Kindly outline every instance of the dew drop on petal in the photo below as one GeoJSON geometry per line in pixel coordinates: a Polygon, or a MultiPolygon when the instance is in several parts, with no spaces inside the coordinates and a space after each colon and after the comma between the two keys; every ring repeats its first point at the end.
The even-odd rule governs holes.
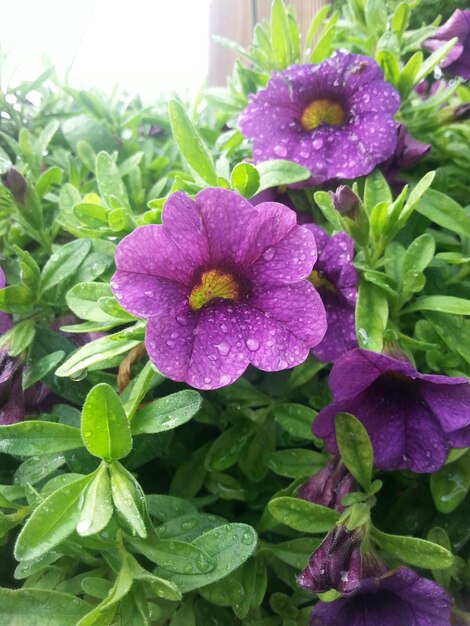
{"type": "Polygon", "coordinates": [[[260,345],[260,343],[257,339],[253,338],[248,338],[245,343],[247,347],[250,351],[255,352],[259,349],[260,345]]]}
{"type": "Polygon", "coordinates": [[[226,356],[230,351],[231,346],[228,342],[224,341],[223,341],[215,346],[218,351],[222,356],[226,356]]]}

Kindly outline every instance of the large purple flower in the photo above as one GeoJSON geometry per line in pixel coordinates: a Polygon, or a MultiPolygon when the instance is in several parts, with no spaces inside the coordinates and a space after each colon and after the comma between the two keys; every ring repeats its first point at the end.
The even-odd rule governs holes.
{"type": "Polygon", "coordinates": [[[456,9],[452,15],[445,24],[436,29],[433,35],[423,42],[423,47],[432,52],[440,48],[441,46],[455,37],[458,37],[458,41],[446,56],[440,64],[446,73],[466,79],[470,79],[470,10],[456,9]]]}
{"type": "Polygon", "coordinates": [[[387,471],[408,469],[418,473],[434,472],[442,466],[450,447],[462,448],[470,446],[470,385],[466,379],[418,373],[410,363],[385,355],[359,349],[354,349],[340,357],[335,363],[330,374],[329,383],[334,401],[318,413],[313,426],[313,434],[324,439],[326,447],[330,452],[337,452],[334,424],[335,415],[340,412],[349,412],[356,416],[367,429],[373,448],[375,466],[387,471]]]}
{"type": "Polygon", "coordinates": [[[275,371],[292,367],[304,361],[311,349],[321,341],[326,331],[326,315],[321,299],[312,284],[307,279],[317,258],[314,237],[306,228],[297,225],[295,213],[280,203],[266,202],[256,207],[236,193],[223,189],[209,188],[198,193],[194,201],[181,192],[172,193],[164,205],[161,224],[138,227],[118,245],[115,255],[117,270],[111,281],[113,292],[124,309],[147,320],[145,343],[149,356],[159,370],[173,380],[184,381],[197,388],[212,389],[227,385],[239,377],[250,363],[265,371],[275,371]]]}
{"type": "Polygon", "coordinates": [[[358,591],[355,595],[338,599],[330,603],[317,602],[312,610],[310,626],[450,626],[451,601],[447,593],[434,582],[421,577],[414,571],[406,567],[400,567],[394,571],[389,571],[384,575],[363,580],[358,591]]]}
{"type": "Polygon", "coordinates": [[[248,105],[241,115],[239,122],[242,134],[253,141],[253,158],[255,162],[273,159],[289,159],[311,170],[311,179],[299,186],[314,185],[336,178],[354,178],[368,174],[378,164],[390,157],[395,150],[396,138],[394,116],[400,105],[399,93],[383,79],[383,73],[375,61],[365,56],[340,51],[318,65],[294,65],[280,73],[274,73],[266,88],[251,97],[248,105]]]}
{"type": "Polygon", "coordinates": [[[354,251],[354,244],[352,240],[347,234],[342,232],[330,237],[317,225],[311,224],[305,226],[313,233],[317,245],[318,257],[313,269],[310,279],[317,289],[326,309],[328,327],[324,338],[313,350],[314,355],[321,361],[334,361],[342,354],[357,346],[355,327],[355,306],[357,298],[357,274],[352,262],[354,251]]]}

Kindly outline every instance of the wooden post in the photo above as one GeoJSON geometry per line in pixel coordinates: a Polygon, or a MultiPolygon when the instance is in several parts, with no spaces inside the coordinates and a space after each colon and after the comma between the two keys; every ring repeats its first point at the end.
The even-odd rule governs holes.
{"type": "MultiPolygon", "coordinates": [[[[272,0],[212,0],[210,7],[210,35],[211,39],[209,49],[209,73],[208,82],[210,86],[224,86],[228,76],[232,73],[233,65],[237,55],[220,44],[213,41],[213,35],[218,35],[231,40],[245,48],[251,44],[253,27],[257,21],[269,20],[272,0]]],[[[288,0],[287,3],[294,8],[302,35],[305,37],[312,17],[321,7],[328,3],[327,0],[288,0]]]]}

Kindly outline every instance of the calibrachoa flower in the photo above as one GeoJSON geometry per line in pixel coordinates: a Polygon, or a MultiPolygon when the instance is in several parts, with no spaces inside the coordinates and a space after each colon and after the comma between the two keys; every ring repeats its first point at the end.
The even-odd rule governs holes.
{"type": "Polygon", "coordinates": [[[306,590],[315,593],[323,593],[333,589],[345,596],[355,592],[361,585],[361,532],[357,529],[350,531],[342,524],[329,531],[325,539],[313,553],[310,558],[307,567],[297,576],[297,583],[306,590]]]}
{"type": "Polygon", "coordinates": [[[375,467],[388,471],[408,469],[420,473],[434,472],[442,466],[450,447],[462,448],[470,446],[470,385],[466,379],[418,373],[411,364],[390,356],[359,349],[354,349],[340,357],[335,363],[330,374],[329,383],[334,401],[319,412],[313,425],[313,434],[324,439],[326,448],[331,452],[337,453],[334,425],[334,418],[338,412],[349,412],[356,416],[366,428],[372,443],[375,467]]]}
{"type": "Polygon", "coordinates": [[[400,567],[393,571],[389,571],[379,576],[364,579],[355,595],[344,597],[329,603],[317,602],[313,609],[310,622],[311,626],[450,626],[451,601],[447,593],[433,581],[421,577],[408,567],[400,567]]]}
{"type": "Polygon", "coordinates": [[[276,371],[292,367],[304,361],[310,350],[322,340],[326,329],[326,314],[319,295],[307,279],[316,260],[316,248],[313,236],[306,228],[297,225],[295,213],[281,204],[269,202],[254,206],[235,192],[210,187],[198,193],[194,201],[180,191],[172,194],[165,203],[162,213],[162,224],[142,226],[129,235],[118,245],[115,255],[117,270],[111,281],[113,292],[125,310],[147,320],[145,344],[150,358],[161,372],[173,380],[184,381],[197,388],[212,389],[229,384],[238,378],[250,363],[264,371],[276,371]]]}
{"type": "Polygon", "coordinates": [[[354,479],[345,466],[339,457],[332,457],[322,469],[301,485],[297,495],[302,499],[334,509],[339,512],[343,512],[344,508],[341,504],[341,499],[352,491],[354,487],[354,479]]]}
{"type": "Polygon", "coordinates": [[[328,326],[324,339],[313,349],[314,355],[321,361],[334,361],[343,353],[357,346],[355,327],[355,306],[357,298],[357,274],[352,262],[354,251],[354,244],[351,238],[344,232],[338,233],[330,238],[319,226],[312,224],[305,225],[314,235],[317,246],[318,258],[314,266],[310,279],[317,289],[325,306],[328,326]]]}
{"type": "Polygon", "coordinates": [[[255,162],[273,159],[289,159],[311,170],[311,179],[296,186],[314,185],[336,178],[354,178],[368,174],[377,165],[392,155],[396,145],[396,137],[394,117],[400,105],[399,93],[384,80],[382,71],[374,60],[365,56],[340,51],[319,64],[293,65],[281,73],[275,72],[266,87],[250,98],[249,104],[241,115],[239,123],[242,134],[253,141],[253,158],[255,162]]]}
{"type": "Polygon", "coordinates": [[[431,37],[427,38],[423,43],[423,47],[432,52],[440,48],[441,46],[455,37],[458,37],[458,41],[441,62],[440,65],[448,74],[466,79],[470,79],[470,10],[456,9],[447,22],[438,28],[431,37]]]}

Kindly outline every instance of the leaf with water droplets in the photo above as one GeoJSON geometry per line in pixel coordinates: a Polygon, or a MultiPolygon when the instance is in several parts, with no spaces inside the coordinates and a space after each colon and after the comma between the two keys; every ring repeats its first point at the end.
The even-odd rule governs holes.
{"type": "Polygon", "coordinates": [[[128,420],[119,398],[111,386],[105,383],[101,383],[92,388],[86,398],[81,417],[81,431],[83,440],[89,452],[93,455],[108,461],[122,458],[128,455],[132,448],[132,439],[128,420]]]}
{"type": "Polygon", "coordinates": [[[145,497],[141,490],[140,486],[132,475],[119,463],[115,462],[110,467],[112,499],[116,508],[133,531],[141,538],[145,538],[147,534],[141,511],[145,502],[145,497]]]}
{"type": "Polygon", "coordinates": [[[129,542],[151,561],[175,573],[205,573],[211,571],[215,566],[215,562],[206,551],[188,542],[173,539],[167,540],[160,540],[154,544],[147,541],[136,539],[129,539],[129,542]]]}
{"type": "Polygon", "coordinates": [[[132,423],[132,430],[133,434],[149,433],[155,433],[167,431],[177,427],[187,422],[197,413],[201,406],[202,398],[200,394],[193,390],[184,390],[156,400],[148,404],[137,412],[132,423]]]}
{"type": "Polygon", "coordinates": [[[433,569],[444,569],[452,566],[454,557],[450,551],[439,545],[426,540],[414,537],[394,535],[384,533],[375,528],[372,531],[372,538],[381,548],[400,560],[418,567],[433,569]]]}
{"type": "Polygon", "coordinates": [[[91,608],[89,604],[69,594],[43,589],[0,589],[0,623],[7,626],[75,626],[80,618],[91,608]]]}
{"type": "Polygon", "coordinates": [[[79,430],[70,426],[63,424],[51,422],[31,420],[15,424],[2,426],[0,433],[0,452],[22,456],[30,456],[55,453],[82,447],[83,443],[81,439],[79,430]]]}
{"type": "Polygon", "coordinates": [[[157,568],[158,574],[176,583],[181,591],[186,592],[202,587],[223,578],[236,569],[246,561],[255,549],[257,541],[257,535],[253,528],[245,524],[234,523],[225,524],[205,533],[193,541],[193,545],[204,551],[215,562],[215,566],[211,571],[204,573],[173,573],[164,568],[157,568]]]}
{"type": "Polygon", "coordinates": [[[19,536],[15,548],[15,557],[19,560],[28,560],[37,558],[53,548],[71,534],[75,528],[80,517],[79,502],[84,490],[93,476],[89,475],[67,484],[55,491],[40,503],[26,523],[19,536]]]}
{"type": "Polygon", "coordinates": [[[339,519],[339,514],[334,510],[324,506],[293,497],[284,496],[275,498],[269,502],[268,507],[269,511],[276,520],[289,527],[303,532],[318,533],[327,532],[339,519]]]}
{"type": "Polygon", "coordinates": [[[76,529],[78,534],[82,536],[87,536],[95,534],[104,529],[112,517],[113,509],[111,494],[111,486],[109,477],[106,466],[103,463],[99,468],[88,488],[83,499],[80,517],[76,529]]]}
{"type": "Polygon", "coordinates": [[[52,254],[43,269],[41,279],[40,288],[41,294],[62,282],[73,274],[78,268],[90,251],[91,247],[91,242],[87,239],[78,239],[60,247],[56,253],[52,254]]]}

